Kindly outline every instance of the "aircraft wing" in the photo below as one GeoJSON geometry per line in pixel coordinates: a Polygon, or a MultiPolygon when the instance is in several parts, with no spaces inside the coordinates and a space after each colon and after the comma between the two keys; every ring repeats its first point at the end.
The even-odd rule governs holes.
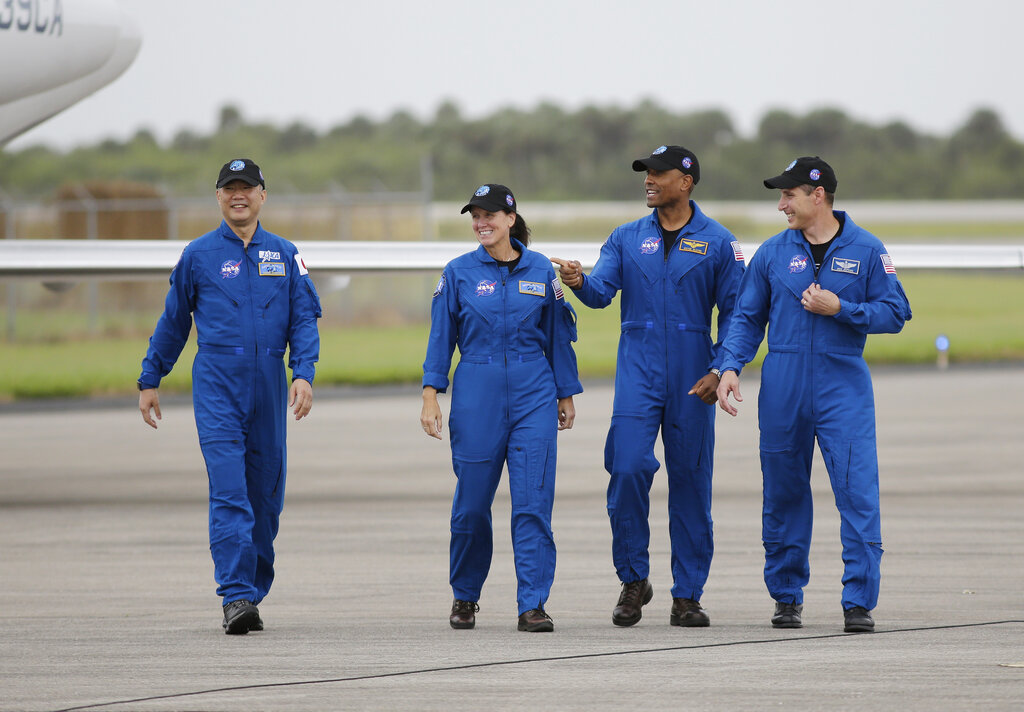
{"type": "MultiPolygon", "coordinates": [[[[1,241],[0,277],[50,281],[166,279],[187,242],[181,241],[123,240],[40,240],[13,239],[1,241]]],[[[472,241],[401,242],[344,241],[296,241],[306,265],[315,274],[345,274],[375,272],[439,272],[451,259],[474,248],[472,241]]],[[[1024,270],[1024,245],[968,245],[960,244],[892,244],[887,247],[897,269],[1001,269],[1024,270]]],[[[537,246],[546,256],[579,260],[585,269],[591,269],[599,256],[601,242],[545,241],[537,246]]],[[[759,243],[744,242],[740,245],[747,260],[755,253],[759,243]]]]}

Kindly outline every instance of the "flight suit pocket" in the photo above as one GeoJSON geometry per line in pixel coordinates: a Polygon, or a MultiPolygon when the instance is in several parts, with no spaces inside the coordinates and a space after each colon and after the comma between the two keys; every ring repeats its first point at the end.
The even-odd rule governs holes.
{"type": "Polygon", "coordinates": [[[322,309],[320,299],[311,279],[306,278],[303,282],[304,286],[302,289],[305,293],[310,303],[310,307],[313,315],[316,318],[322,318],[322,309]]]}
{"type": "Polygon", "coordinates": [[[876,494],[878,489],[877,476],[877,456],[875,440],[868,438],[859,438],[844,443],[829,452],[835,483],[845,490],[874,490],[876,494]]]}
{"type": "Polygon", "coordinates": [[[533,509],[551,498],[546,493],[553,488],[554,480],[555,442],[551,440],[519,444],[509,448],[508,463],[510,494],[513,509],[533,509]]]}
{"type": "Polygon", "coordinates": [[[799,501],[804,484],[801,478],[792,478],[794,451],[784,444],[762,438],[760,445],[760,456],[762,471],[763,499],[762,512],[762,537],[766,547],[779,545],[785,540],[789,509],[792,502],[799,501]]]}
{"type": "Polygon", "coordinates": [[[563,306],[562,313],[565,326],[568,332],[570,342],[576,342],[578,337],[577,316],[573,306],[566,301],[562,301],[563,306]]]}

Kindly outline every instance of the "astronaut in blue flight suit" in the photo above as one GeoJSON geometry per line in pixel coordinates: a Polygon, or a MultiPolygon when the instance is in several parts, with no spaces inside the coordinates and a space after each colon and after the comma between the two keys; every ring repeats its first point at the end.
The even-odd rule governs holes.
{"type": "Polygon", "coordinates": [[[145,422],[155,429],[161,417],[157,387],[176,363],[195,319],[198,349],[192,368],[194,413],[200,444],[209,476],[209,534],[218,595],[222,597],[225,633],[239,635],[264,628],[257,606],[267,594],[273,581],[274,542],[283,505],[286,465],[286,413],[292,407],[296,421],[310,413],[315,364],[320,353],[317,320],[321,315],[320,302],[300,254],[292,243],[263,229],[257,218],[267,195],[262,171],[248,158],[226,162],[218,175],[216,196],[224,218],[219,228],[188,243],[172,273],[165,308],[152,335],[138,381],[140,411],[145,422]],[[292,384],[287,388],[283,358],[288,349],[292,384]]]}
{"type": "Polygon", "coordinates": [[[442,418],[436,394],[445,392],[455,346],[461,355],[453,377],[450,417],[452,464],[457,479],[451,515],[450,578],[454,599],[449,621],[455,629],[473,629],[481,590],[489,570],[493,549],[491,508],[503,467],[507,463],[512,507],[511,524],[518,592],[518,631],[551,632],[554,624],[545,609],[554,575],[556,553],[551,527],[556,461],[557,431],[572,427],[575,416],[573,395],[582,392],[571,342],[576,340],[575,313],[566,301],[548,258],[527,248],[530,233],[508,188],[495,183],[479,187],[461,212],[470,212],[479,248],[448,262],[434,292],[431,307],[431,328],[424,365],[421,425],[429,436],[441,438],[442,418]]]}
{"type": "Polygon", "coordinates": [[[869,632],[875,629],[871,611],[877,603],[882,555],[874,407],[870,373],[862,355],[867,333],[897,333],[912,316],[910,305],[883,244],[843,212],[832,210],[837,181],[833,169],[818,156],[795,159],[781,175],[764,181],[764,186],[781,190],[778,209],[786,214],[789,228],[764,242],[757,250],[742,281],[732,328],[723,345],[722,376],[717,392],[721,408],[732,415],[737,413],[727,396],[740,400],[739,371],[755,356],[768,324],[768,352],[763,363],[758,406],[763,487],[763,540],[765,551],[765,583],[776,605],[771,624],[778,628],[802,628],[803,590],[809,579],[808,557],[812,528],[811,467],[815,438],[822,453],[840,515],[844,565],[842,604],[846,632],[869,632]]]}
{"type": "Polygon", "coordinates": [[[744,266],[740,245],[723,226],[706,216],[689,197],[701,174],[696,155],[681,146],[660,146],[649,157],[632,162],[633,170],[646,173],[644,184],[648,207],[655,208],[649,216],[616,228],[603,245],[597,263],[589,275],[583,275],[579,262],[556,259],[562,280],[590,308],[605,308],[621,289],[621,332],[618,349],[613,412],[605,450],[605,467],[610,475],[606,501],[613,535],[613,560],[622,588],[612,618],[614,625],[632,626],[642,618],[642,607],[654,596],[649,577],[650,491],[659,464],[653,450],[660,429],[664,446],[669,489],[668,499],[673,583],[670,624],[685,627],[708,627],[710,619],[700,602],[714,552],[711,510],[715,402],[720,357],[711,337],[713,307],[718,306],[718,341],[729,332],[735,297],[744,266]]]}

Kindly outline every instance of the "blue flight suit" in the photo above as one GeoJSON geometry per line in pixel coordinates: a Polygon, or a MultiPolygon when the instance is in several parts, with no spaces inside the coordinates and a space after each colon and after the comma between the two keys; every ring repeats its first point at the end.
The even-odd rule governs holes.
{"type": "Polygon", "coordinates": [[[883,244],[840,211],[833,212],[844,225],[825,255],[817,276],[809,247],[800,230],[786,230],[763,243],[752,258],[741,285],[733,326],[723,345],[722,370],[737,370],[754,358],[768,323],[768,352],[763,363],[758,408],[763,486],[763,540],[766,554],[765,581],[773,600],[800,604],[809,578],[809,552],[813,519],[810,477],[815,437],[822,453],[841,518],[844,569],[842,603],[844,610],[859,605],[871,611],[877,603],[882,555],[874,407],[870,373],[862,355],[868,333],[897,333],[912,316],[909,303],[883,244]],[[801,304],[802,293],[814,282],[839,296],[841,308],[835,316],[823,316],[806,311],[801,304]]]}
{"type": "Polygon", "coordinates": [[[176,363],[195,319],[198,348],[192,368],[194,413],[200,444],[209,475],[209,533],[218,591],[225,604],[242,598],[258,604],[268,593],[274,576],[274,543],[283,506],[286,464],[287,387],[283,358],[287,347],[292,376],[312,383],[319,350],[317,320],[321,315],[320,301],[294,244],[258,226],[247,249],[224,221],[218,229],[188,243],[172,273],[164,311],[151,338],[139,380],[140,386],[155,388],[176,363]]]}
{"type": "Polygon", "coordinates": [[[576,340],[575,312],[567,302],[548,259],[512,238],[512,243],[522,256],[513,270],[498,265],[482,246],[451,261],[444,270],[432,299],[430,331],[422,383],[445,393],[455,346],[461,352],[454,376],[449,419],[453,467],[457,480],[451,515],[450,580],[456,600],[478,601],[491,561],[493,546],[491,507],[503,467],[507,461],[512,508],[511,527],[517,577],[519,614],[544,605],[553,581],[556,552],[550,523],[556,470],[557,400],[582,392],[571,342],[576,340]]]}
{"type": "Polygon", "coordinates": [[[718,305],[718,343],[729,331],[735,297],[745,264],[737,241],[722,225],[706,216],[692,200],[693,216],[666,254],[656,209],[648,216],[615,229],[602,247],[597,264],[574,294],[588,307],[605,308],[621,289],[621,334],[618,347],[613,412],[605,450],[605,467],[610,475],[606,501],[613,535],[613,560],[619,579],[628,583],[649,577],[649,493],[659,464],[653,452],[659,429],[664,445],[669,487],[668,503],[672,557],[673,597],[700,600],[713,556],[711,501],[715,408],[686,393],[720,361],[711,339],[712,309],[718,305]]]}

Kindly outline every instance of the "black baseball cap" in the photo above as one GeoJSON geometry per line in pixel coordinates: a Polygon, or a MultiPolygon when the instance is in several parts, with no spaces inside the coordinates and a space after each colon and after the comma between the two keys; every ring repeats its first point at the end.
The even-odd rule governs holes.
{"type": "Polygon", "coordinates": [[[459,213],[466,213],[474,206],[482,208],[490,212],[504,211],[509,212],[516,212],[516,201],[510,189],[500,184],[486,184],[479,187],[468,202],[459,213]]]}
{"type": "Polygon", "coordinates": [[[218,189],[234,180],[240,180],[253,186],[258,185],[265,188],[265,183],[263,175],[258,165],[248,158],[241,158],[229,161],[221,168],[216,185],[218,189]]]}
{"type": "Polygon", "coordinates": [[[685,174],[692,176],[694,185],[699,182],[700,174],[699,162],[695,154],[684,147],[672,145],[662,145],[654,150],[648,158],[633,160],[632,167],[634,171],[641,172],[649,169],[660,170],[678,169],[685,174]]]}
{"type": "Polygon", "coordinates": [[[837,178],[832,167],[818,156],[811,157],[800,157],[790,163],[781,175],[763,181],[766,188],[793,188],[801,185],[822,186],[827,193],[835,193],[837,186],[837,178]]]}

